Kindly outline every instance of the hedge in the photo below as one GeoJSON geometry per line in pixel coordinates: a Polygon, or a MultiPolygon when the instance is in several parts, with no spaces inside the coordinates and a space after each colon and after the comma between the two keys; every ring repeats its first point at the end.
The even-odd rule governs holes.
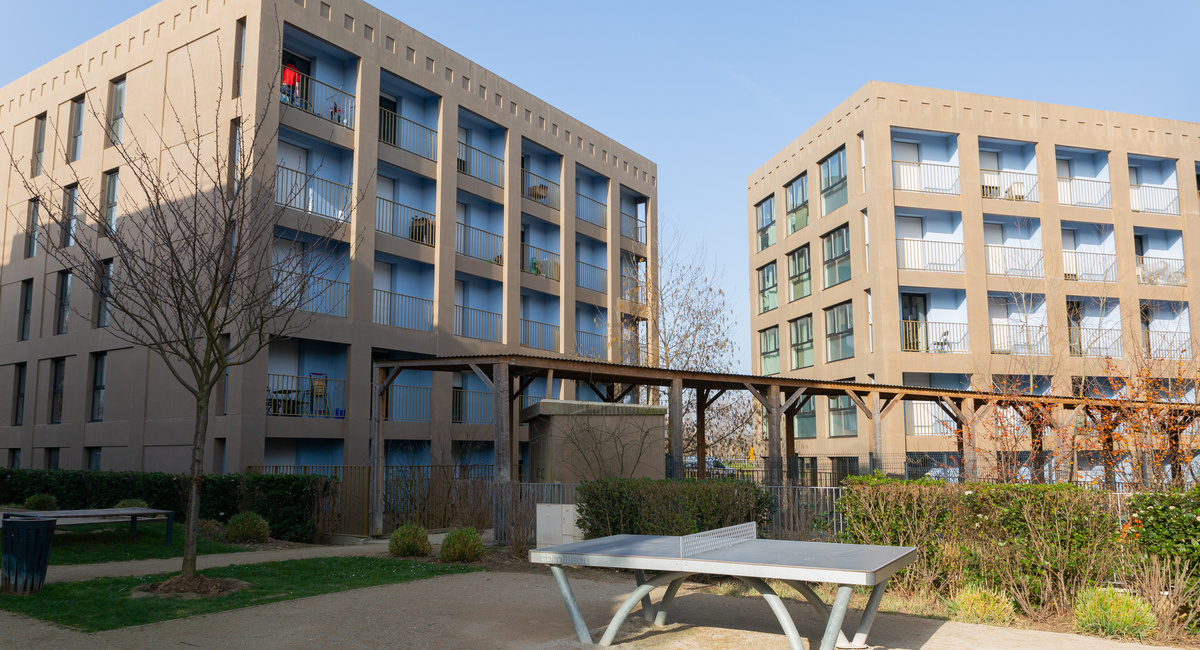
{"type": "Polygon", "coordinates": [[[1200,486],[1186,492],[1140,493],[1128,497],[1129,522],[1124,531],[1126,538],[1152,554],[1167,557],[1179,556],[1189,561],[1192,566],[1200,566],[1200,486]]]}
{"type": "MultiPolygon", "coordinates": [[[[317,508],[319,500],[329,496],[334,484],[327,477],[307,475],[226,474],[204,476],[201,488],[200,518],[224,522],[241,511],[254,511],[266,518],[275,537],[286,541],[313,542],[318,535],[317,508]]],[[[111,471],[0,469],[0,503],[19,503],[32,494],[45,493],[55,496],[61,509],[108,508],[122,499],[135,498],[144,500],[151,508],[172,510],[181,518],[185,512],[187,476],[157,472],[115,472],[111,471]]]]}
{"type": "Polygon", "coordinates": [[[665,535],[684,535],[752,521],[761,526],[768,522],[775,509],[774,501],[762,488],[750,482],[731,480],[667,480],[608,478],[580,483],[576,493],[578,524],[587,539],[617,534],[665,535]]]}

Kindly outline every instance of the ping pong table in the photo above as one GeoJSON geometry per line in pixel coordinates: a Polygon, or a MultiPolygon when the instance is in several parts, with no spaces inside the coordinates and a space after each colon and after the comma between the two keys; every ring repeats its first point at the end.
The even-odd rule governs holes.
{"type": "Polygon", "coordinates": [[[618,535],[540,548],[530,552],[530,562],[549,565],[581,643],[594,643],[562,566],[633,569],[637,586],[615,613],[598,645],[611,645],[621,625],[640,600],[645,621],[664,626],[670,605],[684,580],[695,574],[725,575],[738,578],[763,596],[781,624],[791,649],[804,650],[800,636],[781,599],[765,580],[777,579],[800,592],[826,623],[820,649],[867,648],[866,639],[890,576],[916,560],[917,548],[757,539],[754,522],[683,536],[618,535]],[[871,586],[872,591],[853,639],[848,641],[841,627],[855,586],[871,586]],[[824,582],[840,585],[832,607],[827,606],[807,583],[824,582]],[[650,591],[667,584],[665,593],[657,605],[651,603],[650,591]],[[647,580],[645,571],[662,572],[647,580]]]}

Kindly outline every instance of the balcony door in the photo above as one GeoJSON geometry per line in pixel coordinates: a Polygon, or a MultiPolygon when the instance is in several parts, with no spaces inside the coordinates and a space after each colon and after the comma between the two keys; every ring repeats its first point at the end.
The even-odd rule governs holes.
{"type": "Polygon", "coordinates": [[[994,353],[1012,353],[1012,338],[1009,325],[1009,313],[1013,306],[1012,300],[1007,297],[990,296],[988,300],[988,311],[992,334],[992,349],[994,353]]]}
{"type": "Polygon", "coordinates": [[[906,216],[896,216],[896,239],[901,240],[908,240],[900,242],[898,266],[905,269],[925,269],[925,263],[923,245],[923,221],[922,217],[906,216]]]}
{"type": "Polygon", "coordinates": [[[1075,253],[1076,247],[1076,232],[1072,229],[1062,229],[1062,246],[1064,253],[1064,277],[1068,280],[1074,280],[1078,278],[1077,262],[1075,253]]]}
{"type": "Polygon", "coordinates": [[[1128,169],[1128,177],[1131,190],[1130,194],[1131,198],[1131,210],[1137,212],[1142,210],[1140,191],[1140,179],[1139,168],[1131,165],[1128,169]]]}
{"type": "Polygon", "coordinates": [[[287,170],[277,174],[277,182],[276,193],[278,202],[300,210],[305,210],[308,203],[307,162],[307,150],[285,142],[278,142],[277,147],[277,162],[278,166],[287,170]]]}
{"type": "Polygon", "coordinates": [[[920,181],[919,150],[919,143],[912,142],[893,141],[893,153],[896,162],[897,188],[903,190],[919,191],[923,188],[920,181]]]}
{"type": "Polygon", "coordinates": [[[926,294],[910,293],[901,293],[901,306],[903,326],[903,350],[908,351],[916,351],[925,352],[929,351],[929,345],[926,322],[927,314],[927,298],[926,294]]]}
{"type": "Polygon", "coordinates": [[[1073,204],[1071,182],[1071,163],[1069,159],[1056,159],[1056,173],[1058,180],[1059,203],[1068,205],[1073,204]]]}
{"type": "Polygon", "coordinates": [[[1082,333],[1081,329],[1082,325],[1083,303],[1078,300],[1068,300],[1066,304],[1068,333],[1069,337],[1070,353],[1073,356],[1082,356],[1083,348],[1082,333]]]}
{"type": "Polygon", "coordinates": [[[988,274],[1007,275],[1008,271],[1004,251],[991,247],[1002,247],[1005,242],[1004,228],[1002,224],[984,222],[984,230],[985,256],[988,274]]]}
{"type": "Polygon", "coordinates": [[[999,173],[999,156],[997,151],[990,151],[980,150],[979,155],[982,185],[982,197],[996,199],[1001,197],[999,173]]]}

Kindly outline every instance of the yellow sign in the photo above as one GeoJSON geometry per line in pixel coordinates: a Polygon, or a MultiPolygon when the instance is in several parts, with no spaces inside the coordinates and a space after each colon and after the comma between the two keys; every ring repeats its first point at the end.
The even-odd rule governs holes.
{"type": "Polygon", "coordinates": [[[755,458],[754,448],[752,446],[749,451],[749,462],[753,462],[755,458]]]}

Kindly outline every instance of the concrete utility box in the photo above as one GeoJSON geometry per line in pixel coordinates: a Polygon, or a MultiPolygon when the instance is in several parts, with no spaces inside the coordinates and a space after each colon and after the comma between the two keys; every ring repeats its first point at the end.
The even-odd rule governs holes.
{"type": "Polygon", "coordinates": [[[529,425],[530,481],[537,483],[562,483],[573,484],[586,480],[609,477],[635,477],[664,478],[665,423],[666,407],[546,399],[522,410],[521,421],[529,425]]]}
{"type": "Polygon", "coordinates": [[[577,513],[575,505],[538,503],[536,507],[536,544],[538,548],[584,540],[584,534],[577,524],[577,513]]]}

